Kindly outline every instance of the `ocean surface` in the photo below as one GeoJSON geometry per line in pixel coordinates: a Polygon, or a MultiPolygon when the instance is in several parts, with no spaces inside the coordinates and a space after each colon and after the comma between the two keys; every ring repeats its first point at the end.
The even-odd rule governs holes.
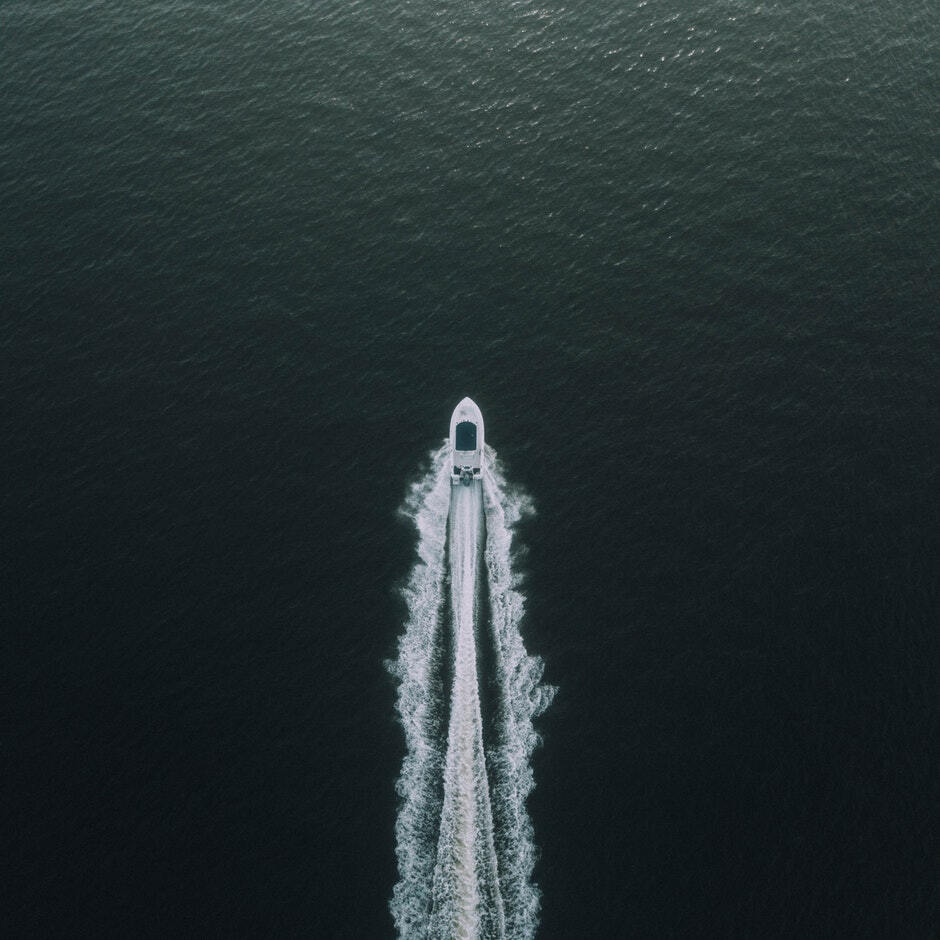
{"type": "Polygon", "coordinates": [[[513,529],[512,575],[526,605],[519,634],[557,694],[539,718],[530,798],[538,937],[937,937],[940,927],[940,8],[928,0],[750,2],[463,0],[268,2],[5,0],[0,6],[0,365],[3,538],[0,544],[0,749],[5,866],[0,923],[3,936],[288,936],[392,938],[404,738],[394,673],[420,537],[401,507],[432,468],[455,404],[467,394],[479,404],[505,479],[535,507],[513,529]]]}

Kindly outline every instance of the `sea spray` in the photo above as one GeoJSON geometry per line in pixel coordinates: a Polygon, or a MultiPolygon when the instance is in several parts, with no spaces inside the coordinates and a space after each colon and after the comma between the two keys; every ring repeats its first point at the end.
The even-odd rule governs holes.
{"type": "Polygon", "coordinates": [[[432,455],[431,467],[425,476],[413,485],[400,512],[412,520],[418,530],[417,560],[403,593],[409,615],[399,642],[398,659],[388,665],[398,682],[397,712],[405,734],[406,751],[397,785],[399,804],[396,826],[396,848],[399,876],[390,906],[401,937],[427,937],[435,854],[431,847],[436,844],[441,808],[443,760],[442,717],[446,710],[437,678],[444,645],[441,635],[446,532],[451,487],[448,468],[449,454],[446,445],[432,455]]]}
{"type": "Polygon", "coordinates": [[[419,530],[418,558],[404,593],[409,612],[396,661],[389,666],[398,681],[398,713],[404,730],[407,749],[397,787],[400,799],[396,831],[399,880],[393,893],[390,910],[402,938],[533,938],[538,920],[539,895],[531,880],[536,853],[525,801],[534,784],[529,760],[538,739],[531,722],[550,702],[554,690],[540,684],[542,660],[527,654],[518,630],[524,604],[511,563],[511,527],[532,506],[526,496],[508,486],[493,449],[488,446],[484,478],[468,487],[450,487],[450,447],[446,444],[432,455],[430,471],[411,488],[402,511],[419,530]],[[492,732],[484,739],[481,715],[477,643],[491,643],[494,675],[487,677],[496,690],[492,732]],[[486,590],[488,605],[480,604],[480,590],[486,590]]]}
{"type": "Polygon", "coordinates": [[[514,938],[533,938],[538,922],[539,892],[531,880],[536,858],[532,826],[524,803],[534,785],[530,756],[540,740],[533,727],[533,719],[547,708],[555,693],[554,687],[541,684],[544,665],[541,658],[527,654],[519,629],[524,611],[524,599],[518,588],[520,579],[511,567],[512,527],[524,516],[535,512],[531,500],[519,490],[509,487],[494,450],[487,445],[487,470],[483,482],[487,534],[485,555],[491,611],[491,622],[499,696],[495,740],[486,756],[494,784],[492,798],[495,816],[496,846],[500,864],[501,885],[506,913],[507,936],[514,938]]]}
{"type": "Polygon", "coordinates": [[[505,938],[505,925],[494,840],[492,814],[485,759],[475,635],[479,608],[479,573],[483,528],[482,488],[479,480],[452,488],[448,523],[449,571],[454,648],[454,663],[447,750],[444,772],[444,795],[432,894],[432,909],[429,936],[435,940],[475,940],[479,937],[505,938]]]}

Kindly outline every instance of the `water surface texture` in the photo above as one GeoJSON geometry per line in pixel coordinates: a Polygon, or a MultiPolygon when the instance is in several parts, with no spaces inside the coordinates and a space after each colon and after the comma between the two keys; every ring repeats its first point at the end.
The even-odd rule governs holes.
{"type": "MultiPolygon", "coordinates": [[[[543,1],[390,2],[6,0],[0,6],[0,379],[3,448],[2,756],[10,794],[2,801],[10,869],[0,921],[3,934],[396,936],[398,781],[408,749],[389,672],[409,610],[403,596],[422,536],[397,510],[461,396],[478,401],[506,475],[539,509],[514,528],[510,586],[527,597],[516,631],[559,694],[534,727],[545,743],[524,761],[533,851],[513,884],[539,887],[539,938],[938,935],[938,702],[940,125],[937,120],[940,22],[935,2],[543,1]]],[[[491,787],[495,855],[501,859],[499,800],[491,787]]],[[[500,882],[508,936],[515,905],[500,882]]]]}

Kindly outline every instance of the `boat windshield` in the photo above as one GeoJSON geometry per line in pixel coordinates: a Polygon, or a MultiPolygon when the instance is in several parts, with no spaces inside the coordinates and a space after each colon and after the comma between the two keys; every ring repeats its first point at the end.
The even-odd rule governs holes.
{"type": "Polygon", "coordinates": [[[455,436],[455,449],[459,451],[472,451],[476,449],[477,443],[477,428],[474,422],[465,421],[457,424],[455,436]]]}

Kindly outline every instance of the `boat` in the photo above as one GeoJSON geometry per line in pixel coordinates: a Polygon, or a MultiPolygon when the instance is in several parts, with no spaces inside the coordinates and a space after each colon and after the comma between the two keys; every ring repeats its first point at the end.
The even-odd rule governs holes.
{"type": "Polygon", "coordinates": [[[452,485],[462,484],[468,486],[476,479],[481,479],[484,463],[484,425],[480,409],[469,397],[465,397],[454,410],[450,424],[450,442],[452,454],[452,468],[451,481],[452,485]]]}

